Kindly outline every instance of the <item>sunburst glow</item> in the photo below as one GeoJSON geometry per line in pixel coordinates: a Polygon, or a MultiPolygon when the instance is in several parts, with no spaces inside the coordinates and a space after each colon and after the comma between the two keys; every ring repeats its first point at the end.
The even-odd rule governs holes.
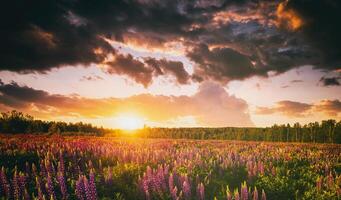
{"type": "Polygon", "coordinates": [[[133,130],[140,129],[144,127],[145,123],[144,119],[141,118],[137,116],[129,115],[121,115],[114,118],[114,123],[115,127],[120,128],[118,129],[129,130],[133,130]]]}

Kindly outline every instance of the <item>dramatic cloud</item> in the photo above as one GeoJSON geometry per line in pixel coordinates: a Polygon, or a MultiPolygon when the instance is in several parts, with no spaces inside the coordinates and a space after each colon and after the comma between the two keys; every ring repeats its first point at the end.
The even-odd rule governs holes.
{"type": "Polygon", "coordinates": [[[264,115],[274,114],[278,113],[289,117],[304,117],[308,115],[310,115],[314,113],[322,113],[327,115],[330,117],[335,117],[341,114],[341,102],[338,100],[321,100],[321,101],[314,104],[310,104],[292,101],[283,101],[277,102],[275,106],[273,107],[257,107],[255,114],[264,115]]]}
{"type": "Polygon", "coordinates": [[[327,69],[339,69],[341,65],[341,52],[340,48],[341,44],[341,20],[340,22],[341,14],[340,10],[341,8],[341,2],[336,0],[332,1],[298,0],[289,0],[283,5],[283,9],[287,10],[287,12],[291,12],[295,14],[303,23],[300,28],[301,32],[309,44],[314,47],[319,51],[322,56],[317,67],[327,69]]]}
{"type": "Polygon", "coordinates": [[[44,72],[56,67],[96,64],[109,66],[107,72],[126,76],[145,86],[149,85],[155,76],[163,75],[175,77],[177,83],[184,84],[191,80],[200,81],[213,79],[225,83],[230,80],[240,80],[253,76],[266,76],[270,72],[278,74],[303,65],[311,65],[328,71],[340,69],[341,63],[341,34],[340,13],[341,2],[337,0],[326,1],[304,0],[253,1],[249,0],[189,1],[158,0],[134,1],[108,1],[90,2],[85,0],[73,1],[63,1],[41,0],[33,3],[15,0],[3,2],[0,12],[2,28],[0,35],[0,69],[23,73],[34,72],[44,72]],[[147,61],[134,55],[123,55],[107,41],[111,40],[121,43],[146,47],[161,47],[167,51],[169,43],[176,43],[183,46],[184,56],[194,62],[194,74],[189,75],[180,62],[151,58],[147,61]],[[110,60],[113,56],[117,60],[110,60]]]}
{"type": "Polygon", "coordinates": [[[143,60],[139,60],[135,58],[130,54],[126,55],[116,55],[113,60],[105,63],[109,66],[106,70],[110,73],[115,74],[126,75],[137,82],[142,84],[146,87],[150,85],[154,77],[162,75],[168,75],[172,76],[176,78],[177,83],[184,84],[188,83],[190,76],[185,69],[182,62],[174,61],[170,61],[163,59],[158,60],[153,58],[148,57],[143,60]]]}
{"type": "Polygon", "coordinates": [[[250,76],[256,73],[256,71],[249,57],[242,54],[232,49],[228,48],[215,48],[210,50],[207,45],[202,44],[198,47],[187,53],[190,59],[199,64],[196,70],[196,75],[202,77],[206,78],[211,78],[217,80],[223,81],[227,81],[231,79],[242,79],[250,76]]]}
{"type": "Polygon", "coordinates": [[[318,103],[314,105],[314,109],[319,112],[323,112],[329,115],[334,117],[341,113],[341,102],[338,100],[323,100],[318,103]]]}
{"type": "Polygon", "coordinates": [[[159,122],[190,116],[196,120],[199,126],[253,126],[248,113],[248,105],[244,100],[231,96],[220,86],[214,83],[205,82],[200,87],[198,92],[192,96],[161,96],[146,94],[137,95],[125,98],[113,98],[93,99],[76,96],[67,96],[50,94],[44,91],[35,89],[25,86],[21,86],[14,82],[8,84],[0,83],[0,104],[2,108],[12,109],[16,109],[33,114],[36,116],[50,119],[54,116],[88,118],[109,118],[127,112],[135,112],[145,117],[149,120],[159,122]]]}
{"type": "Polygon", "coordinates": [[[256,111],[256,114],[260,114],[261,115],[279,113],[287,116],[300,117],[304,117],[306,112],[311,109],[312,106],[308,104],[298,102],[290,101],[279,101],[281,102],[277,102],[275,107],[268,108],[266,107],[258,107],[256,111]]]}

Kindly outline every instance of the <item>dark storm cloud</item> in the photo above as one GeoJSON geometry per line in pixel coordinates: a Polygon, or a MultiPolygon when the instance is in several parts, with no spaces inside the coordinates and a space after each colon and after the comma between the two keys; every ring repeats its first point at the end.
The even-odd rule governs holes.
{"type": "Polygon", "coordinates": [[[123,55],[119,54],[111,61],[105,63],[108,65],[107,72],[112,74],[116,74],[125,75],[136,81],[138,83],[140,83],[146,87],[150,85],[155,77],[162,75],[169,75],[175,77],[177,83],[181,84],[185,84],[189,82],[190,77],[186,70],[185,70],[184,66],[182,62],[174,61],[169,61],[165,59],[158,59],[147,57],[149,58],[144,58],[140,60],[135,58],[131,54],[123,55]]]}
{"type": "Polygon", "coordinates": [[[158,1],[150,0],[122,1],[92,1],[88,0],[70,1],[56,1],[48,0],[31,2],[14,0],[2,3],[0,15],[2,27],[0,33],[0,69],[24,73],[35,71],[44,72],[54,67],[61,67],[67,65],[88,65],[92,63],[101,64],[105,62],[110,63],[108,72],[127,76],[147,87],[156,75],[173,75],[180,84],[188,83],[189,76],[180,63],[159,60],[156,66],[147,66],[144,61],[126,55],[122,55],[109,44],[106,39],[127,43],[132,41],[136,44],[147,46],[163,46],[168,42],[172,41],[181,43],[185,46],[188,58],[195,63],[195,73],[191,76],[193,81],[202,81],[206,79],[212,79],[224,82],[234,79],[244,79],[255,75],[266,76],[268,72],[282,73],[299,66],[306,65],[313,65],[318,68],[329,70],[341,69],[341,47],[340,2],[336,0],[327,1],[301,0],[275,1],[236,1],[219,0],[213,1],[158,1]],[[119,61],[107,61],[110,56],[116,57],[119,61]]]}
{"type": "Polygon", "coordinates": [[[319,82],[321,82],[323,86],[339,86],[341,85],[339,81],[340,79],[341,81],[341,77],[322,77],[319,82]]]}
{"type": "Polygon", "coordinates": [[[16,108],[26,107],[29,106],[30,101],[31,102],[35,102],[39,104],[54,103],[65,103],[65,99],[60,95],[51,95],[45,91],[41,90],[36,90],[30,87],[18,85],[16,82],[12,82],[8,84],[4,84],[0,79],[0,103],[16,108]]]}
{"type": "Polygon", "coordinates": [[[201,77],[207,78],[212,78],[216,80],[224,81],[228,81],[230,79],[241,79],[246,78],[257,73],[256,69],[254,67],[250,58],[246,55],[244,55],[230,48],[213,48],[211,51],[206,44],[202,44],[190,51],[187,55],[191,60],[198,64],[198,66],[195,73],[201,77]]]}
{"type": "Polygon", "coordinates": [[[339,69],[341,65],[341,36],[341,20],[341,1],[336,0],[326,1],[304,0],[291,0],[286,4],[285,9],[289,10],[293,10],[301,18],[303,22],[302,26],[300,30],[309,43],[313,46],[318,50],[319,50],[322,56],[319,65],[316,65],[317,67],[325,69],[339,69]]]}
{"type": "Polygon", "coordinates": [[[146,65],[147,64],[153,68],[154,68],[157,75],[161,75],[168,74],[168,73],[175,77],[178,83],[183,84],[185,84],[189,82],[190,76],[187,71],[186,71],[182,62],[176,61],[170,61],[163,59],[158,60],[153,58],[147,58],[146,60],[145,58],[146,65]]]}

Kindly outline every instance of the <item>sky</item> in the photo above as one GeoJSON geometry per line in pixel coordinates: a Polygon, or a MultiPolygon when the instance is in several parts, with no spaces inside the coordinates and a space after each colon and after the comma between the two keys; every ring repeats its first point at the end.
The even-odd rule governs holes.
{"type": "Polygon", "coordinates": [[[328,119],[341,120],[341,20],[341,2],[337,0],[322,1],[306,0],[267,1],[263,0],[199,0],[195,1],[157,0],[92,1],[88,0],[65,1],[40,0],[33,2],[14,0],[4,2],[1,8],[0,55],[0,111],[18,110],[40,119],[72,122],[83,121],[110,128],[119,128],[128,124],[167,127],[227,127],[260,127],[299,122],[303,124],[328,119]]]}

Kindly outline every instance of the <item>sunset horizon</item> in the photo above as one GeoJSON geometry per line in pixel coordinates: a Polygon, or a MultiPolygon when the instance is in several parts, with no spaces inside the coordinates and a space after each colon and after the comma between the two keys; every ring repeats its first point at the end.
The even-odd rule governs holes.
{"type": "Polygon", "coordinates": [[[113,3],[109,1],[95,3],[86,1],[66,2],[41,1],[39,6],[28,3],[8,3],[8,9],[2,12],[8,19],[1,34],[0,85],[0,110],[4,112],[12,110],[17,110],[31,115],[38,119],[69,122],[82,121],[109,128],[119,127],[116,119],[126,115],[132,115],[131,120],[151,126],[168,127],[261,127],[298,122],[302,124],[329,119],[341,120],[341,59],[338,14],[335,10],[340,6],[325,2],[310,2],[308,7],[303,1],[290,0],[269,2],[207,1],[181,2],[174,1],[138,1],[113,3]],[[316,9],[322,9],[323,17],[316,13],[316,9]]]}
{"type": "Polygon", "coordinates": [[[4,0],[0,9],[0,170],[0,200],[341,200],[341,0],[34,0],[4,0]]]}

